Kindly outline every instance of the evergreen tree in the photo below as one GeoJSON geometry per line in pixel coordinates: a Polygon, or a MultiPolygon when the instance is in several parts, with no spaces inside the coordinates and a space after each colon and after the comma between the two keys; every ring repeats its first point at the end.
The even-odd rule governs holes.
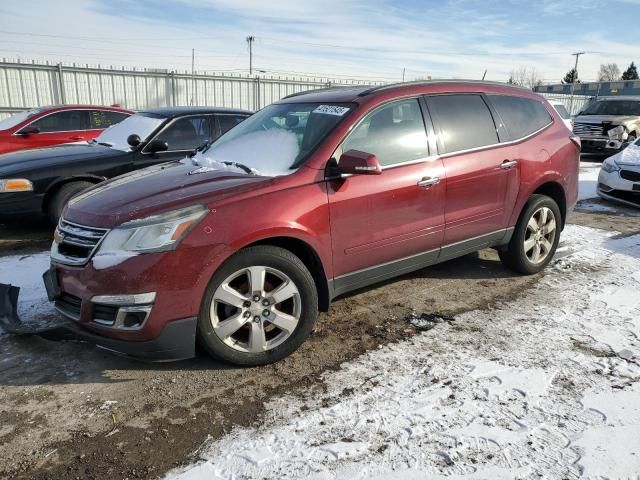
{"type": "Polygon", "coordinates": [[[567,84],[573,84],[575,79],[575,83],[580,83],[577,72],[575,68],[572,68],[572,69],[568,71],[564,78],[563,77],[562,83],[567,84]]]}
{"type": "Polygon", "coordinates": [[[639,78],[637,68],[634,63],[635,62],[632,62],[625,72],[622,75],[622,80],[638,80],[639,78]]]}

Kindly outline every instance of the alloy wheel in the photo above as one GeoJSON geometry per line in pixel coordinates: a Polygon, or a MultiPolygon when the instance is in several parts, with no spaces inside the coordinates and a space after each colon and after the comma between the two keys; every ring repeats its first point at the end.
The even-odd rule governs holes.
{"type": "Polygon", "coordinates": [[[283,272],[275,268],[263,266],[253,266],[237,271],[225,279],[215,291],[210,307],[210,316],[214,332],[225,344],[238,351],[250,353],[259,353],[273,349],[288,339],[297,327],[301,313],[301,305],[300,292],[292,280],[283,272]]]}
{"type": "Polygon", "coordinates": [[[547,207],[542,207],[534,211],[527,224],[524,243],[524,252],[530,262],[534,264],[539,264],[545,261],[551,252],[554,244],[557,231],[557,226],[555,216],[552,210],[547,207]]]}

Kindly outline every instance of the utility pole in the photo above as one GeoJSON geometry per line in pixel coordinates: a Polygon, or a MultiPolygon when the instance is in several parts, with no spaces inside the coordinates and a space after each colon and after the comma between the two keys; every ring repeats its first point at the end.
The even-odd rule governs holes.
{"type": "Polygon", "coordinates": [[[406,68],[403,67],[402,76],[402,82],[406,81],[405,80],[405,74],[406,68]]]}
{"type": "Polygon", "coordinates": [[[570,107],[569,110],[570,114],[573,114],[573,107],[574,95],[575,85],[578,75],[578,69],[577,71],[578,66],[579,56],[584,54],[587,53],[583,51],[581,52],[573,53],[572,55],[576,57],[574,69],[574,74],[572,83],[571,88],[570,107]]]}
{"type": "Polygon", "coordinates": [[[251,76],[253,72],[252,51],[252,45],[255,40],[255,36],[247,36],[246,39],[247,42],[249,47],[249,75],[251,76]]]}
{"type": "Polygon", "coordinates": [[[192,48],[192,81],[191,96],[191,100],[190,104],[194,106],[195,90],[195,50],[196,49],[192,48]]]}

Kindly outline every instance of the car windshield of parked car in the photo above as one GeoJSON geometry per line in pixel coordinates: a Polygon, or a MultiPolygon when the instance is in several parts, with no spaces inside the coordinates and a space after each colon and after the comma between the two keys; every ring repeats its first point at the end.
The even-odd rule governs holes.
{"type": "Polygon", "coordinates": [[[272,104],[258,112],[226,133],[205,150],[192,158],[193,162],[199,165],[214,168],[224,168],[224,166],[240,166],[245,171],[267,176],[285,175],[300,166],[309,156],[326,136],[343,120],[353,107],[351,104],[296,103],[272,104]]]}
{"type": "Polygon", "coordinates": [[[95,139],[89,142],[92,144],[97,144],[106,146],[125,151],[129,151],[131,147],[127,142],[127,138],[131,135],[135,134],[139,136],[142,142],[146,141],[151,134],[164,122],[166,121],[166,117],[149,113],[139,113],[131,116],[118,123],[113,125],[105,130],[95,139]]]}
{"type": "Polygon", "coordinates": [[[592,104],[583,111],[581,115],[593,115],[634,116],[640,116],[640,101],[626,100],[611,100],[607,101],[598,101],[592,104]]]}
{"type": "Polygon", "coordinates": [[[0,130],[7,130],[12,128],[16,126],[22,122],[39,113],[43,110],[41,109],[32,109],[34,110],[25,111],[14,114],[0,121],[0,130]]]}

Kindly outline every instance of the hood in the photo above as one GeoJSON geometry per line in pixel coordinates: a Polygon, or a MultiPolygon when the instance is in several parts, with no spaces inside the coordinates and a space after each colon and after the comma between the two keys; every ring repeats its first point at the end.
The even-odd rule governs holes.
{"type": "Polygon", "coordinates": [[[79,159],[86,160],[103,158],[121,155],[125,153],[119,150],[99,145],[92,145],[86,144],[78,144],[62,145],[43,148],[24,150],[16,152],[0,155],[0,178],[5,177],[10,174],[15,174],[23,172],[27,174],[34,171],[34,169],[44,169],[67,163],[72,163],[79,159]]]}
{"type": "Polygon", "coordinates": [[[256,188],[257,184],[271,182],[272,178],[245,174],[233,169],[212,170],[180,162],[171,162],[135,171],[102,183],[72,200],[63,215],[66,220],[85,225],[106,228],[112,228],[126,221],[164,212],[198,203],[207,204],[214,200],[233,194],[256,188]]]}
{"type": "Polygon", "coordinates": [[[596,124],[600,124],[604,122],[610,122],[615,125],[618,125],[629,122],[635,122],[640,120],[640,118],[636,116],[620,115],[582,115],[574,118],[575,122],[596,124]]]}
{"type": "Polygon", "coordinates": [[[629,166],[635,166],[640,168],[640,146],[635,143],[629,145],[620,152],[612,157],[616,164],[620,165],[629,166]]]}

